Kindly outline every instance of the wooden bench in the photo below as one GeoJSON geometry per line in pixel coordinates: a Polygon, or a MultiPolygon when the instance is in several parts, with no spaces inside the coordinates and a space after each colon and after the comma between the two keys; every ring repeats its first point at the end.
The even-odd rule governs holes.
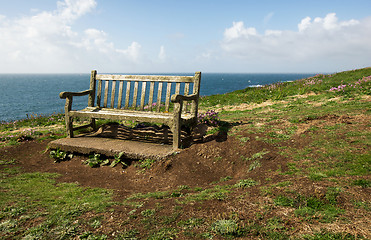
{"type": "Polygon", "coordinates": [[[130,120],[139,122],[158,123],[169,126],[173,134],[173,150],[180,148],[180,131],[183,124],[193,128],[197,124],[198,106],[201,75],[201,72],[196,72],[194,76],[168,76],[146,75],[119,75],[97,74],[97,71],[92,70],[90,80],[90,89],[80,92],[60,92],[60,98],[66,99],[65,108],[65,116],[67,135],[71,139],[74,135],[72,131],[88,127],[92,127],[96,131],[96,126],[95,119],[126,120],[130,120]],[[88,95],[88,105],[85,109],[79,110],[72,110],[73,97],[88,95]],[[88,118],[90,123],[86,125],[78,127],[73,127],[73,117],[88,118]],[[184,95],[179,93],[184,92],[184,95]]]}

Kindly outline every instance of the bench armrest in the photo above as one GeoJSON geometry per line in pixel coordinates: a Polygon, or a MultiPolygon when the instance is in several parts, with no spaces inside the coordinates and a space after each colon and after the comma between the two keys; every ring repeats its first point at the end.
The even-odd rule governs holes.
{"type": "Polygon", "coordinates": [[[64,99],[68,97],[78,96],[82,96],[90,94],[92,90],[88,89],[90,90],[87,90],[79,92],[62,92],[59,94],[60,98],[64,99]]]}
{"type": "Polygon", "coordinates": [[[186,96],[178,94],[175,94],[171,96],[171,101],[175,103],[183,101],[187,101],[196,100],[198,99],[198,95],[196,94],[194,94],[186,96]]]}

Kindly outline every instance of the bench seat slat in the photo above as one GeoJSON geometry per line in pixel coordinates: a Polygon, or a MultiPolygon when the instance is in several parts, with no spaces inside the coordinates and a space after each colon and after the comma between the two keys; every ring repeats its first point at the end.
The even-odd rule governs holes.
{"type": "MultiPolygon", "coordinates": [[[[77,111],[70,111],[70,116],[77,117],[91,117],[99,119],[127,120],[133,120],[143,122],[155,122],[169,124],[173,119],[173,113],[161,113],[153,112],[135,111],[119,109],[103,108],[88,107],[84,109],[77,111]]],[[[186,121],[192,119],[192,115],[188,114],[182,114],[182,118],[186,121]]]]}

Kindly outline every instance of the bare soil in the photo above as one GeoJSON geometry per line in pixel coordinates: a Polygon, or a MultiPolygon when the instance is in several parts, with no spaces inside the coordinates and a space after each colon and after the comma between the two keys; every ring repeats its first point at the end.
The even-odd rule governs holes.
{"type": "MultiPolygon", "coordinates": [[[[48,172],[61,174],[57,181],[64,182],[75,182],[84,187],[96,187],[114,190],[114,197],[116,201],[121,201],[135,193],[143,193],[160,191],[173,190],[180,186],[209,188],[214,181],[220,184],[233,184],[242,179],[251,178],[259,182],[259,186],[234,191],[232,197],[225,201],[211,200],[182,205],[182,213],[177,220],[188,219],[193,216],[200,218],[214,219],[227,218],[232,213],[237,214],[240,221],[248,223],[278,216],[284,220],[282,224],[293,234],[312,233],[321,229],[325,228],[339,232],[346,232],[356,235],[371,236],[369,228],[370,218],[365,210],[359,209],[355,210],[349,199],[368,202],[370,194],[369,188],[354,187],[341,194],[342,207],[347,210],[346,217],[349,223],[322,223],[314,221],[310,224],[295,217],[290,208],[275,206],[272,198],[282,193],[280,187],[269,188],[272,184],[290,180],[292,182],[291,191],[305,195],[311,195],[316,194],[324,197],[324,191],[329,186],[336,186],[336,183],[326,182],[314,182],[303,176],[280,174],[288,170],[287,164],[289,158],[279,154],[280,150],[274,145],[259,140],[259,133],[250,133],[242,131],[239,137],[223,134],[218,134],[204,142],[195,142],[187,148],[172,156],[154,163],[151,169],[142,171],[135,165],[136,161],[127,160],[128,167],[124,168],[117,166],[113,168],[107,167],[91,168],[82,163],[88,156],[80,155],[75,155],[72,160],[55,163],[49,156],[47,149],[48,141],[31,141],[23,142],[18,145],[0,148],[0,156],[4,159],[14,159],[16,163],[24,172],[48,172]],[[267,152],[259,159],[261,166],[249,172],[250,162],[243,159],[260,152],[267,152]],[[268,193],[262,192],[262,186],[267,186],[268,193]],[[223,182],[219,181],[227,177],[231,179],[223,182]],[[248,139],[245,143],[241,138],[248,139]]],[[[135,219],[125,222],[125,226],[120,225],[117,219],[128,220],[128,213],[132,208],[120,205],[115,207],[115,211],[103,213],[105,221],[99,232],[113,235],[118,229],[123,230],[135,228],[141,231],[139,221],[135,219]]],[[[289,141],[282,144],[301,148],[307,146],[310,139],[301,135],[317,120],[310,119],[298,126],[298,131],[289,141]]],[[[155,204],[161,204],[161,214],[170,216],[173,212],[175,204],[173,199],[147,199],[143,208],[153,208],[155,204]]],[[[320,120],[335,123],[341,121],[351,123],[359,120],[344,116],[330,116],[320,120]]],[[[236,127],[242,129],[244,125],[251,124],[242,120],[236,127]]],[[[347,179],[342,180],[351,181],[351,176],[347,179]]],[[[87,214],[86,218],[92,217],[87,214]]]]}

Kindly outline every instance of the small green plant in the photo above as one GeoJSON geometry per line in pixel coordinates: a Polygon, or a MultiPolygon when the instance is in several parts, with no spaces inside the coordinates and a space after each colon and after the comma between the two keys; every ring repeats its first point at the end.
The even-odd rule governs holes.
{"type": "Polygon", "coordinates": [[[155,209],[148,209],[141,211],[141,215],[145,217],[149,217],[154,215],[155,213],[155,209]]]}
{"type": "Polygon", "coordinates": [[[120,163],[124,166],[122,167],[126,167],[128,166],[123,160],[124,155],[125,157],[124,153],[125,154],[124,152],[120,152],[119,154],[114,156],[114,159],[110,165],[110,167],[114,167],[118,164],[120,163]]]}
{"type": "Polygon", "coordinates": [[[61,149],[58,149],[50,151],[50,157],[54,159],[54,162],[58,163],[59,162],[71,159],[73,158],[73,154],[71,153],[66,152],[59,150],[61,149]]]}
{"type": "Polygon", "coordinates": [[[245,179],[241,180],[237,183],[234,186],[238,188],[245,188],[254,186],[259,184],[258,182],[250,178],[249,179],[245,179]]]}
{"type": "Polygon", "coordinates": [[[356,186],[361,186],[362,188],[366,188],[370,186],[371,185],[371,181],[366,179],[356,179],[358,180],[354,180],[352,184],[356,186]]]}
{"type": "Polygon", "coordinates": [[[250,158],[246,159],[248,160],[252,161],[250,160],[262,159],[264,155],[268,154],[270,152],[268,151],[263,151],[253,154],[250,158]]]}
{"type": "Polygon", "coordinates": [[[94,154],[89,156],[89,159],[86,160],[85,163],[86,164],[93,168],[96,167],[107,165],[111,162],[107,159],[106,160],[102,159],[100,154],[94,154]]]}
{"type": "Polygon", "coordinates": [[[239,234],[239,226],[237,222],[235,220],[231,219],[222,219],[214,222],[211,227],[212,231],[216,233],[221,235],[238,236],[239,234]]]}
{"type": "Polygon", "coordinates": [[[251,163],[248,170],[249,172],[254,170],[255,169],[259,167],[261,167],[261,163],[257,158],[255,161],[251,163]]]}
{"type": "Polygon", "coordinates": [[[139,160],[139,163],[135,165],[138,166],[144,170],[146,169],[150,169],[152,166],[152,164],[156,161],[153,159],[146,159],[142,160],[139,160]]]}

